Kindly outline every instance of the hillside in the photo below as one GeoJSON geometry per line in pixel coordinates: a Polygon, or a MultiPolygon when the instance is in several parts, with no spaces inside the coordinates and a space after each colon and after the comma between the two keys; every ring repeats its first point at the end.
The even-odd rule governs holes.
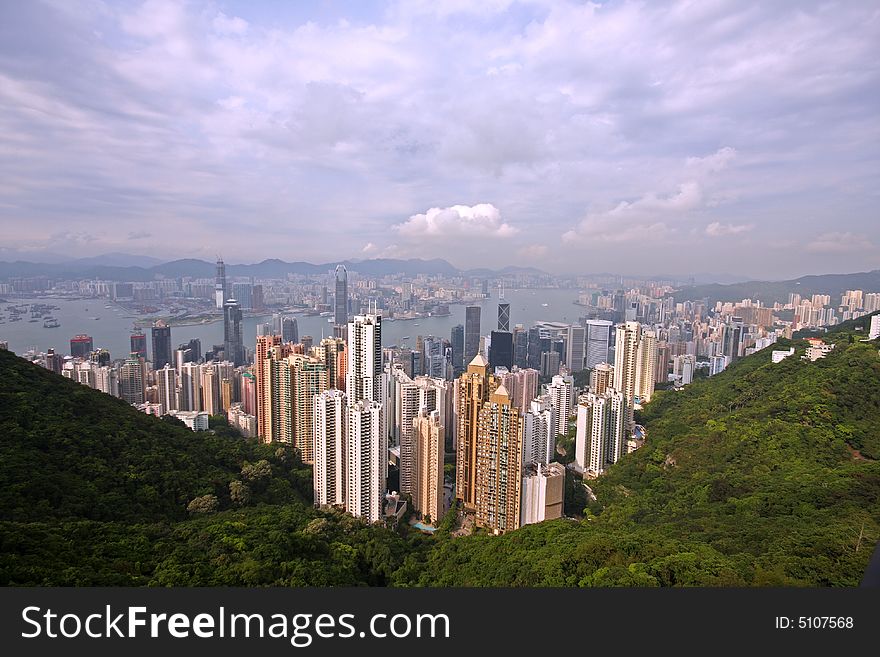
{"type": "Polygon", "coordinates": [[[5,351],[0,353],[0,584],[13,585],[382,585],[402,561],[402,553],[416,551],[400,536],[337,513],[322,513],[311,506],[311,468],[303,467],[294,451],[279,445],[262,445],[219,423],[212,432],[192,432],[177,420],[159,419],[138,412],[124,402],[51,373],[5,351]]]}
{"type": "MultiPolygon", "coordinates": [[[[795,356],[772,365],[769,351],[786,346],[784,342],[740,361],[721,374],[676,391],[659,392],[638,418],[648,429],[648,443],[591,484],[597,499],[589,504],[584,522],[561,520],[530,526],[501,537],[452,538],[444,530],[433,538],[369,526],[344,514],[315,510],[310,503],[310,473],[289,450],[242,439],[220,423],[213,433],[192,433],[176,423],[145,416],[121,402],[47,372],[3,351],[0,355],[0,583],[24,585],[147,585],[670,586],[851,586],[859,583],[880,530],[880,343],[862,343],[864,317],[826,335],[838,345],[827,358],[811,364],[795,356]],[[215,495],[217,510],[203,503],[206,495],[215,495]]],[[[794,341],[799,356],[806,343],[794,341]]]]}
{"type": "MultiPolygon", "coordinates": [[[[880,433],[880,344],[850,342],[853,331],[841,330],[828,336],[839,345],[827,358],[810,364],[796,356],[772,365],[769,351],[784,343],[747,357],[713,378],[696,381],[681,391],[659,392],[640,417],[649,434],[646,446],[625,458],[592,486],[598,498],[584,524],[561,520],[532,526],[499,538],[475,537],[441,543],[430,555],[427,567],[407,576],[422,585],[531,586],[679,585],[852,586],[859,582],[880,533],[880,433]]],[[[804,343],[797,342],[797,355],[804,353],[804,343]]]]}
{"type": "Polygon", "coordinates": [[[842,293],[850,289],[859,289],[870,292],[880,290],[880,269],[868,272],[837,274],[812,275],[790,280],[778,281],[749,281],[726,285],[710,284],[685,287],[675,291],[672,295],[677,302],[693,300],[709,299],[709,303],[714,305],[715,301],[737,301],[748,298],[771,304],[777,301],[786,303],[789,293],[797,293],[804,297],[808,297],[814,294],[827,294],[832,296],[832,303],[837,303],[842,293]]]}

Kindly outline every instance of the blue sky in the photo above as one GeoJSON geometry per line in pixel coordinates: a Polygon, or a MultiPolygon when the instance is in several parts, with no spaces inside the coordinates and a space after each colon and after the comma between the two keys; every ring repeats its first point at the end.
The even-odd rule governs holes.
{"type": "Polygon", "coordinates": [[[165,257],[223,257],[232,262],[276,258],[314,261],[374,257],[443,257],[462,267],[522,264],[562,273],[610,271],[635,274],[725,271],[755,278],[880,268],[880,10],[875,2],[750,2],[719,0],[663,2],[325,2],[117,2],[53,0],[0,5],[0,218],[4,251],[38,260],[42,252],[86,256],[113,251],[165,257]]]}

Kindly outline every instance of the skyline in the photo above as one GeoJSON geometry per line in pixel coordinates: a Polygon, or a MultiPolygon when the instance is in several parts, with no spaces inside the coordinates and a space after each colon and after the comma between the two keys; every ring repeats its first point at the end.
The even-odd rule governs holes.
{"type": "Polygon", "coordinates": [[[168,259],[225,255],[227,262],[443,257],[460,269],[518,264],[561,274],[608,271],[638,275],[724,271],[747,278],[782,279],[813,273],[880,269],[880,231],[872,201],[878,196],[878,66],[871,61],[880,38],[880,12],[869,3],[772,5],[732,3],[516,3],[501,1],[473,8],[464,3],[319,3],[291,6],[240,2],[10,3],[0,7],[0,177],[0,209],[7,250],[31,254],[65,252],[79,257],[117,251],[168,259]]]}

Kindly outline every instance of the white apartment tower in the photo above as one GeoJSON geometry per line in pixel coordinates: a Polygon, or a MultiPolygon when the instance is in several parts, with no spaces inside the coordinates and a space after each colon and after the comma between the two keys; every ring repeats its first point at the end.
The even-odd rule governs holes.
{"type": "Polygon", "coordinates": [[[382,519],[383,502],[386,489],[387,459],[387,439],[382,433],[382,405],[376,401],[360,400],[348,406],[347,413],[345,468],[346,484],[345,509],[354,516],[365,518],[369,522],[377,522],[382,519]]]}
{"type": "Polygon", "coordinates": [[[325,505],[344,506],[346,502],[346,463],[345,452],[347,437],[346,427],[347,413],[345,393],[335,389],[331,389],[314,396],[313,402],[314,422],[314,473],[313,477],[314,503],[319,507],[325,505]]]}
{"type": "Polygon", "coordinates": [[[626,426],[628,405],[622,393],[609,389],[602,395],[588,394],[582,397],[578,407],[575,455],[575,463],[578,470],[596,475],[603,473],[608,466],[616,462],[626,451],[627,425],[626,426]]]}

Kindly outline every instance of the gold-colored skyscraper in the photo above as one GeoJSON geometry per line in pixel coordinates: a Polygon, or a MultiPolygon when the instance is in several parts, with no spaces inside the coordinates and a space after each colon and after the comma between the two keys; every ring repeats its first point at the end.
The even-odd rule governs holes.
{"type": "Polygon", "coordinates": [[[476,510],[477,435],[479,415],[484,403],[488,401],[490,392],[497,384],[494,376],[490,376],[488,362],[481,354],[477,354],[469,364],[467,370],[457,381],[457,396],[458,400],[456,438],[456,498],[462,501],[467,510],[476,510]]]}
{"type": "Polygon", "coordinates": [[[257,336],[255,355],[255,363],[254,363],[256,386],[256,411],[257,418],[258,434],[264,441],[268,442],[271,438],[267,437],[266,428],[266,408],[265,404],[266,394],[266,379],[265,362],[267,355],[268,349],[281,344],[281,336],[275,335],[257,336]]]}
{"type": "Polygon", "coordinates": [[[440,420],[440,410],[429,411],[423,407],[413,421],[414,431],[415,460],[413,490],[413,505],[416,511],[436,525],[444,515],[443,481],[444,477],[444,428],[440,420]]]}
{"type": "Polygon", "coordinates": [[[299,354],[293,354],[288,358],[291,370],[293,427],[293,444],[300,452],[303,462],[309,464],[314,463],[314,397],[328,389],[328,371],[326,366],[317,359],[299,354]]]}
{"type": "Polygon", "coordinates": [[[508,392],[503,385],[499,385],[490,395],[488,401],[483,404],[478,416],[475,483],[476,511],[476,525],[500,533],[516,529],[520,527],[520,511],[522,464],[522,446],[523,424],[520,410],[514,405],[508,392]]]}

